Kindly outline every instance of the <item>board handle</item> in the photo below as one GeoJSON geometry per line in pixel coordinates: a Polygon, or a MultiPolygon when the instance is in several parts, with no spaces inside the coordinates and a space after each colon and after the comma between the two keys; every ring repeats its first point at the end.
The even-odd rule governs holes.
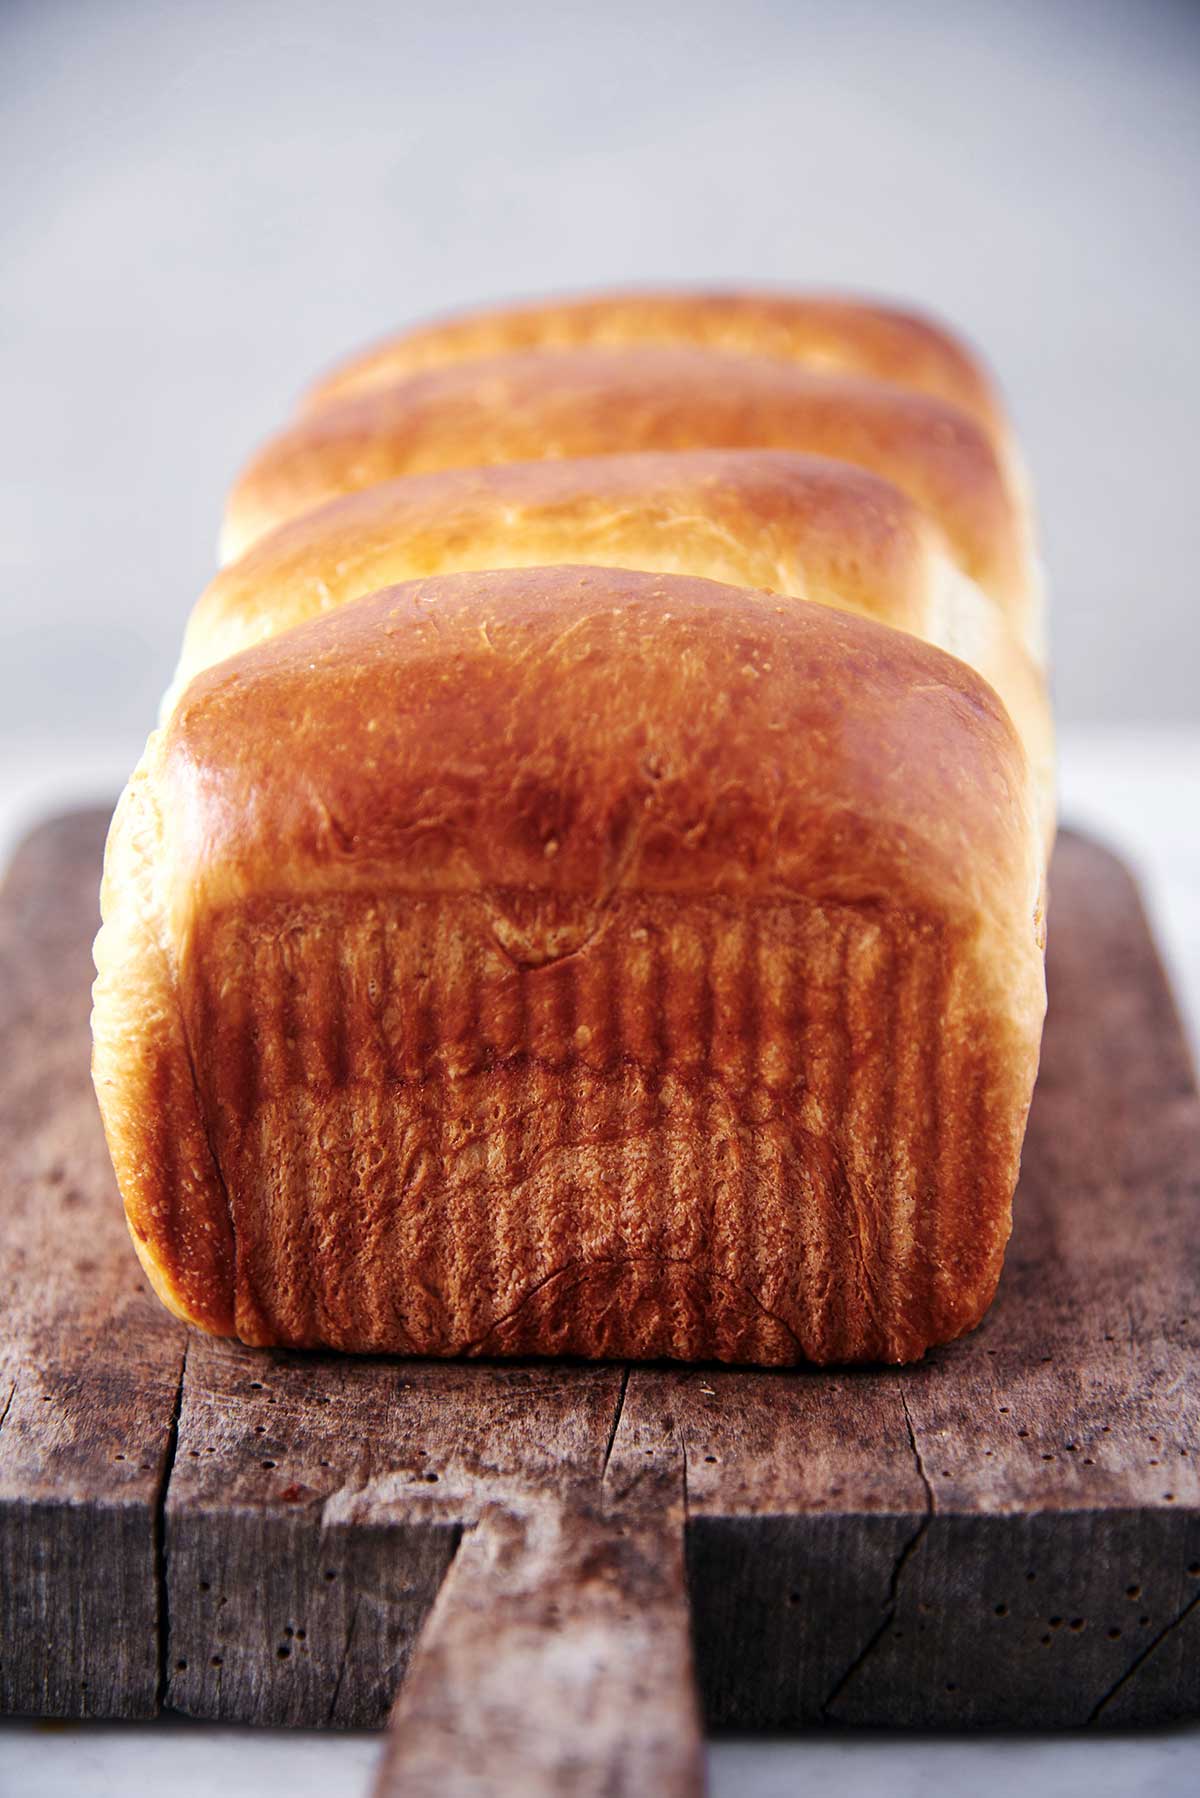
{"type": "Polygon", "coordinates": [[[706,1788],[702,1732],[693,1671],[685,1570],[682,1468],[675,1456],[662,1453],[660,1444],[627,1443],[612,1457],[599,1491],[490,1507],[468,1528],[424,1628],[392,1716],[374,1798],[648,1798],[700,1798],[706,1788]]]}

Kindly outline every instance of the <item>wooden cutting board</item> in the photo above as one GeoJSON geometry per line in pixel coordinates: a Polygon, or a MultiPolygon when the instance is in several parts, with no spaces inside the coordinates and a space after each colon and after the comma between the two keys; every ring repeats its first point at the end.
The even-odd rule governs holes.
{"type": "Polygon", "coordinates": [[[578,1364],[438,1364],[254,1351],[187,1331],[152,1299],[128,1243],[88,1080],[88,993],[104,815],[84,812],[44,824],[19,851],[0,900],[0,1707],[45,1715],[147,1717],[164,1705],[206,1719],[299,1725],[394,1726],[381,1789],[423,1792],[693,1793],[701,1788],[699,1714],[712,1726],[793,1727],[829,1722],[942,1727],[1156,1722],[1200,1712],[1200,1099],[1168,988],[1130,877],[1104,849],[1067,834],[1053,864],[1048,1029],[1008,1261],[997,1303],[978,1332],[906,1371],[774,1372],[578,1364]]]}

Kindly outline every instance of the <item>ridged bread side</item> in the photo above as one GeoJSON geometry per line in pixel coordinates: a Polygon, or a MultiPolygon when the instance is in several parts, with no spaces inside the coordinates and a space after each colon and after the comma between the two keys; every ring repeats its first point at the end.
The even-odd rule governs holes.
{"type": "Polygon", "coordinates": [[[1028,1090],[1028,1053],[979,1000],[968,946],[932,920],[795,902],[752,906],[623,894],[582,949],[536,968],[511,961],[482,898],[344,898],[238,907],[207,931],[188,978],[186,1008],[200,1055],[202,1101],[230,1193],[237,1246],[236,1327],[245,1341],[433,1355],[558,1353],[756,1362],[908,1360],[979,1321],[1000,1273],[1028,1090]],[[227,969],[246,970],[231,993],[227,969]]]}

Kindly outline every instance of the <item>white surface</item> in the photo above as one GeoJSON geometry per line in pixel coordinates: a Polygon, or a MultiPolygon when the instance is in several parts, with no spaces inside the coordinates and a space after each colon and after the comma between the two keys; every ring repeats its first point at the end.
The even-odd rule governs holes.
{"type": "Polygon", "coordinates": [[[367,1798],[380,1749],[378,1735],[218,1728],[165,1719],[152,1725],[69,1725],[0,1721],[0,1798],[201,1798],[367,1798]]]}
{"type": "MultiPolygon", "coordinates": [[[[938,1737],[862,1732],[825,1732],[786,1739],[723,1738],[710,1751],[711,1798],[797,1798],[802,1791],[859,1798],[1007,1798],[1016,1789],[1033,1798],[1188,1798],[1200,1791],[1200,1727],[1132,1735],[938,1737]]],[[[168,1720],[145,1726],[54,1726],[0,1721],[0,1798],[162,1798],[259,1798],[268,1789],[303,1798],[366,1798],[379,1749],[377,1737],[215,1728],[168,1720]]],[[[1200,1008],[1200,734],[1143,730],[1067,734],[1062,745],[1063,814],[1125,852],[1135,864],[1196,1045],[1200,1008]]],[[[77,797],[107,798],[136,754],[136,745],[105,740],[80,748],[68,742],[5,747],[0,739],[0,859],[24,822],[77,797]]]]}
{"type": "Polygon", "coordinates": [[[85,732],[149,717],[177,647],[180,616],[210,573],[221,497],[236,468],[320,367],[358,342],[427,313],[507,296],[617,281],[745,280],[872,289],[940,309],[985,348],[1009,394],[1036,479],[1054,588],[1060,712],[1071,719],[1195,718],[1200,510],[1195,497],[1195,420],[1200,411],[1200,9],[1188,0],[837,0],[611,0],[584,8],[552,0],[385,5],[375,0],[214,0],[183,6],[152,0],[8,0],[0,6],[0,609],[11,606],[0,717],[23,731],[67,714],[85,732]]]}
{"type": "MultiPolygon", "coordinates": [[[[728,1737],[712,1746],[709,1757],[710,1798],[953,1798],[1080,1798],[1193,1798],[1200,1785],[1200,1726],[1183,1730],[1033,1739],[1011,1736],[978,1739],[835,1731],[795,1740],[728,1737]]],[[[0,1793],[5,1798],[225,1798],[263,1798],[263,1794],[286,1794],[286,1798],[368,1798],[380,1748],[379,1737],[365,1733],[334,1736],[311,1732],[238,1730],[166,1721],[146,1726],[48,1726],[0,1722],[0,1793]]]]}

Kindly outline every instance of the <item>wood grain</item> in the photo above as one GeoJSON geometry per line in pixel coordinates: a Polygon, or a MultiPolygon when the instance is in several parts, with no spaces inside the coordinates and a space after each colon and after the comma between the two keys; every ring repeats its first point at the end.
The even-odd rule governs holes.
{"type": "Polygon", "coordinates": [[[619,1368],[551,1366],[483,1368],[453,1364],[400,1363],[258,1351],[196,1336],[189,1351],[177,1455],[165,1511],[169,1623],[167,1703],[192,1715],[240,1721],[381,1726],[387,1717],[411,1647],[466,1526],[488,1505],[517,1501],[599,1471],[620,1380],[619,1368]]]}
{"type": "Polygon", "coordinates": [[[0,1415],[0,1709],[61,1716],[152,1716],[159,1700],[159,1509],[180,1383],[185,1333],[150,1295],[129,1245],[95,1105],[87,1092],[90,941],[98,925],[97,876],[106,818],[91,814],[37,830],[18,851],[0,898],[0,1415]]]}
{"type": "Polygon", "coordinates": [[[569,1476],[553,1498],[543,1490],[526,1503],[491,1506],[469,1532],[438,1598],[398,1702],[377,1798],[436,1798],[448,1791],[471,1798],[506,1792],[589,1798],[656,1793],[665,1798],[693,1798],[704,1789],[702,1740],[692,1672],[683,1556],[684,1454],[673,1420],[646,1394],[622,1405],[601,1480],[583,1485],[569,1476]]]}
{"type": "Polygon", "coordinates": [[[941,1727],[1159,1721],[1200,1711],[1200,1664],[1186,1646],[1200,1620],[1200,1253],[1195,1226],[1200,1188],[1200,1106],[1179,1022],[1131,879],[1099,848],[1067,836],[1054,861],[1049,1020],[1018,1198],[1015,1233],[998,1299],[979,1331],[900,1374],[792,1377],[724,1374],[703,1397],[695,1373],[672,1374],[689,1449],[689,1566],[706,1711],[712,1722],[750,1727],[833,1721],[941,1727]],[[842,1620],[834,1631],[814,1628],[813,1618],[842,1620]]]}
{"type": "Polygon", "coordinates": [[[1049,1020],[1006,1274],[982,1329],[906,1371],[790,1372],[561,1364],[456,1365],[265,1353],[183,1331],[148,1296],[126,1238],[87,1082],[89,953],[103,817],[89,813],[42,828],[20,852],[0,899],[0,1177],[3,1181],[0,1372],[0,1704],[49,1715],[148,1715],[158,1704],[221,1720],[345,1726],[384,1723],[407,1668],[380,1790],[695,1792],[701,1777],[691,1658],[708,1723],[755,1728],[837,1722],[947,1726],[1156,1722],[1200,1712],[1200,1313],[1197,1309],[1200,1101],[1173,1005],[1131,880],[1104,850],[1067,835],[1053,865],[1049,1020]]]}

